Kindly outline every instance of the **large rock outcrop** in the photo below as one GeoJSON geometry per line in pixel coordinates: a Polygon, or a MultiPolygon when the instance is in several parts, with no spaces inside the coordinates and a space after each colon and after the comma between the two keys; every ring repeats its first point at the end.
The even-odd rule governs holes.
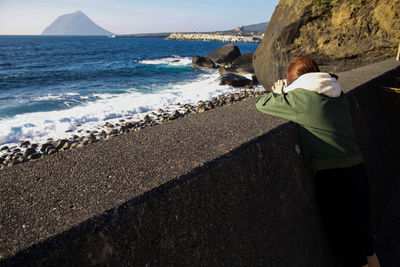
{"type": "Polygon", "coordinates": [[[254,53],[245,53],[237,58],[232,62],[231,67],[227,68],[220,67],[219,70],[221,75],[223,75],[229,73],[253,74],[254,74],[253,61],[253,57],[254,53]]]}
{"type": "Polygon", "coordinates": [[[232,44],[228,44],[228,45],[223,46],[207,54],[206,57],[210,59],[216,64],[220,66],[230,66],[234,60],[240,56],[241,56],[241,54],[240,50],[236,45],[232,44]]]}
{"type": "Polygon", "coordinates": [[[400,0],[286,0],[280,0],[272,17],[263,39],[254,56],[253,63],[257,77],[265,88],[269,88],[274,81],[285,76],[288,62],[296,55],[311,55],[321,67],[322,71],[340,72],[395,56],[400,40],[400,0]]]}

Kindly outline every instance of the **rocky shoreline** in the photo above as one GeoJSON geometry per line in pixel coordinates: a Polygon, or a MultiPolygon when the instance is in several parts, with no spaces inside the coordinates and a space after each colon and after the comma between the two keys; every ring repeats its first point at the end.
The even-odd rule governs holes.
{"type": "Polygon", "coordinates": [[[216,107],[244,100],[250,97],[259,97],[264,90],[257,86],[258,82],[252,67],[252,53],[242,55],[238,47],[232,44],[228,44],[213,51],[204,56],[194,56],[192,62],[193,66],[201,68],[219,68],[220,76],[220,85],[228,85],[239,89],[236,93],[223,94],[206,101],[200,101],[195,105],[178,103],[171,108],[160,109],[156,112],[152,112],[148,113],[142,117],[129,117],[106,121],[101,125],[94,125],[94,127],[86,130],[78,129],[83,125],[76,125],[77,131],[71,133],[71,138],[54,140],[50,138],[46,142],[39,144],[24,140],[20,141],[17,146],[4,146],[0,147],[0,169],[20,164],[31,160],[35,160],[45,156],[71,149],[78,148],[82,148],[89,144],[114,137],[118,135],[141,130],[148,127],[160,124],[183,117],[189,116],[192,114],[201,113],[216,107]],[[252,75],[251,80],[237,73],[252,75]]]}
{"type": "Polygon", "coordinates": [[[197,41],[213,41],[217,42],[240,43],[257,43],[261,42],[261,38],[253,36],[249,36],[235,35],[228,34],[206,33],[172,33],[165,39],[170,40],[174,40],[197,41]]]}
{"type": "Polygon", "coordinates": [[[178,109],[174,110],[166,110],[160,109],[156,112],[152,112],[146,115],[141,120],[135,120],[131,117],[120,119],[118,123],[103,122],[102,129],[98,129],[90,131],[86,131],[84,136],[80,136],[73,134],[70,138],[55,140],[49,138],[47,142],[40,144],[32,143],[29,141],[20,141],[18,145],[10,147],[4,145],[0,149],[0,170],[20,164],[32,160],[36,160],[42,157],[72,149],[83,148],[89,144],[109,139],[119,135],[142,130],[146,128],[181,118],[204,112],[211,109],[236,102],[245,100],[251,97],[259,97],[264,91],[258,88],[251,88],[247,89],[243,89],[236,93],[230,93],[226,95],[221,95],[208,101],[199,101],[196,105],[184,104],[180,104],[178,109]]]}

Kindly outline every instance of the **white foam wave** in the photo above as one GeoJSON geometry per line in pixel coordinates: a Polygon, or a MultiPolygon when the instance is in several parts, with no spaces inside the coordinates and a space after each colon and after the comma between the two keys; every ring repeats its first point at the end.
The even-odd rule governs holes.
{"type": "Polygon", "coordinates": [[[142,60],[138,62],[142,64],[156,65],[160,65],[179,66],[190,66],[192,62],[192,58],[190,57],[172,56],[173,57],[162,58],[146,60],[142,60]]]}
{"type": "Polygon", "coordinates": [[[55,100],[62,100],[65,98],[61,95],[53,95],[49,94],[46,96],[42,96],[36,97],[32,100],[36,101],[40,101],[55,100]]]}
{"type": "Polygon", "coordinates": [[[152,94],[139,93],[132,88],[128,93],[116,95],[107,94],[101,95],[95,95],[101,98],[96,101],[84,104],[65,110],[46,112],[39,112],[17,115],[11,118],[4,119],[0,120],[0,145],[6,144],[11,145],[17,143],[21,140],[29,140],[32,142],[43,143],[50,137],[55,139],[66,138],[70,137],[72,133],[77,133],[77,124],[82,131],[96,129],[99,125],[103,125],[106,120],[112,123],[124,117],[132,116],[135,119],[141,119],[146,113],[161,109],[178,109],[177,103],[194,105],[201,100],[209,100],[213,97],[220,95],[239,91],[229,86],[220,86],[218,81],[219,73],[215,70],[201,76],[197,80],[190,82],[186,82],[166,84],[161,88],[156,88],[158,93],[152,94]]]}

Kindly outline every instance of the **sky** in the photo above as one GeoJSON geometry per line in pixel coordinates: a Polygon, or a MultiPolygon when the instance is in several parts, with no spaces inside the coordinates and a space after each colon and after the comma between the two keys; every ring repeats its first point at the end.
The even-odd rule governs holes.
{"type": "Polygon", "coordinates": [[[118,34],[150,33],[159,32],[194,32],[226,30],[232,29],[238,26],[260,23],[269,21],[279,0],[160,0],[42,0],[0,0],[0,35],[38,35],[58,17],[65,14],[69,14],[80,10],[98,25],[111,32],[118,34]]]}

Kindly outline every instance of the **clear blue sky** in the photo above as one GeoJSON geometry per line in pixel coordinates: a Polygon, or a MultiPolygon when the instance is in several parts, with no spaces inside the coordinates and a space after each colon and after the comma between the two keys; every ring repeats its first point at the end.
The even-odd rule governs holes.
{"type": "Polygon", "coordinates": [[[120,34],[129,33],[170,32],[187,31],[210,31],[231,29],[239,25],[246,25],[269,21],[272,14],[279,0],[169,0],[48,0],[0,0],[0,35],[9,34],[32,35],[39,34],[59,16],[80,10],[100,26],[109,31],[120,34]]]}

